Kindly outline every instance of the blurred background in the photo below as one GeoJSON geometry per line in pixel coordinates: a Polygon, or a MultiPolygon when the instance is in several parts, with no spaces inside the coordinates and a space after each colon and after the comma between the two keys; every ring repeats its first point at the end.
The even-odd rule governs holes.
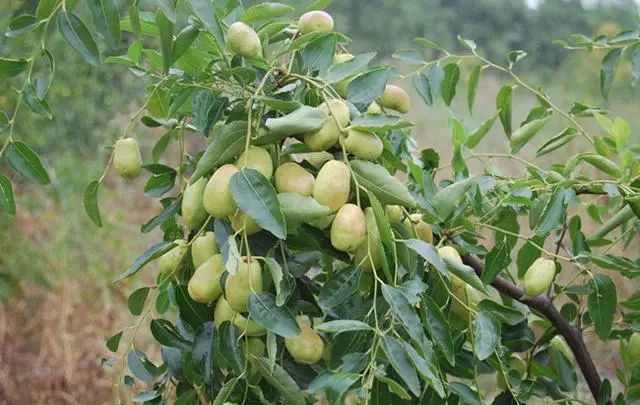
{"type": "MultiPolygon", "coordinates": [[[[47,45],[58,63],[56,77],[48,97],[54,116],[52,120],[31,115],[22,108],[15,134],[39,152],[54,183],[48,187],[32,186],[0,163],[0,171],[12,177],[19,211],[14,219],[0,214],[0,404],[53,403],[111,403],[113,375],[109,368],[101,368],[101,359],[110,357],[104,346],[105,338],[135,321],[126,308],[126,298],[142,281],[136,280],[114,287],[111,281],[159,236],[153,233],[141,237],[138,228],[159,210],[157,202],[143,195],[144,176],[130,185],[110,174],[99,192],[104,228],[93,227],[82,208],[82,192],[87,182],[101,174],[111,144],[143,101],[145,82],[118,65],[89,66],[55,34],[47,45]]],[[[575,99],[589,105],[602,105],[628,120],[636,128],[640,126],[637,91],[628,88],[630,68],[627,60],[621,64],[608,102],[601,100],[598,90],[600,53],[570,53],[551,42],[557,39],[568,39],[573,33],[613,35],[638,26],[638,7],[633,0],[612,1],[546,0],[336,0],[327,8],[336,21],[336,29],[353,38],[351,53],[377,51],[381,59],[405,69],[390,57],[396,49],[413,47],[412,38],[425,36],[449,50],[460,50],[457,35],[477,41],[480,52],[495,62],[504,64],[509,50],[523,49],[528,55],[516,69],[527,82],[543,86],[557,104],[568,110],[575,99]]],[[[410,118],[417,124],[414,133],[419,146],[436,148],[445,164],[449,160],[450,139],[446,125],[450,110],[441,104],[429,108],[415,95],[410,118]]],[[[471,130],[495,112],[495,95],[506,78],[483,73],[473,116],[468,114],[463,97],[458,97],[452,107],[471,130]]],[[[33,12],[39,0],[4,0],[0,2],[0,31],[5,32],[10,16],[33,12]]],[[[0,55],[28,54],[32,40],[28,35],[17,39],[0,38],[0,55]]],[[[1,79],[0,84],[0,110],[13,112],[17,82],[1,79]]],[[[137,124],[135,132],[147,157],[155,141],[163,134],[137,124]]],[[[516,91],[514,121],[522,120],[535,100],[516,91]]],[[[486,145],[494,152],[507,147],[496,125],[486,145]]],[[[613,374],[616,364],[605,355],[598,360],[601,370],[613,374]]],[[[495,162],[506,174],[523,169],[507,162],[495,162]]],[[[562,162],[567,158],[567,148],[546,158],[562,162]]],[[[311,1],[284,1],[303,11],[311,1]]],[[[78,13],[88,17],[86,6],[79,1],[78,13]]],[[[153,10],[153,1],[140,1],[144,9],[153,10]]],[[[464,65],[462,77],[466,77],[472,65],[464,65]]],[[[124,14],[129,1],[118,1],[124,14]]],[[[437,57],[435,51],[425,50],[427,58],[437,57]]],[[[466,91],[466,83],[459,83],[458,92],[466,91]]],[[[412,92],[410,82],[400,84],[412,92]]],[[[245,0],[246,7],[258,3],[245,0]]],[[[547,138],[555,133],[548,128],[547,138]]],[[[576,141],[574,151],[582,146],[576,141]]],[[[114,53],[125,53],[126,47],[114,53]]]]}

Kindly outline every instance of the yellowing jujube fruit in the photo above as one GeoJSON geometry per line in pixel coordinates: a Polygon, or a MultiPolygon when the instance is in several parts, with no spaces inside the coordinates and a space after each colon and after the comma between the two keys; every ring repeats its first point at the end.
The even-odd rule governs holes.
{"type": "Polygon", "coordinates": [[[240,210],[237,210],[230,218],[231,225],[233,230],[237,232],[243,228],[247,235],[251,235],[256,233],[262,230],[262,229],[251,216],[240,210]]]}
{"type": "Polygon", "coordinates": [[[213,320],[215,327],[219,328],[222,323],[226,321],[233,321],[237,313],[228,303],[222,295],[218,300],[215,307],[214,312],[214,316],[213,320]]]}
{"type": "Polygon", "coordinates": [[[323,11],[318,10],[312,11],[306,13],[301,16],[298,22],[298,30],[303,34],[314,32],[319,32],[324,33],[331,32],[334,27],[334,22],[331,16],[327,13],[323,11]]]}
{"type": "Polygon", "coordinates": [[[640,333],[637,332],[632,334],[629,340],[628,348],[628,352],[631,362],[635,362],[640,361],[640,333]]]}
{"type": "Polygon", "coordinates": [[[350,129],[344,137],[342,141],[347,152],[352,154],[361,159],[368,160],[373,160],[378,158],[382,153],[384,145],[381,139],[374,134],[353,129],[350,129]]]}
{"type": "Polygon", "coordinates": [[[196,269],[208,259],[218,253],[220,252],[213,232],[209,231],[200,235],[193,240],[191,247],[192,262],[195,269],[196,269]]]}
{"type": "Polygon", "coordinates": [[[431,226],[422,220],[422,214],[411,214],[406,220],[410,223],[417,237],[418,238],[428,243],[433,244],[433,235],[432,231],[431,226]]]}
{"type": "Polygon", "coordinates": [[[338,211],[331,227],[331,245],[338,250],[348,252],[352,252],[365,240],[366,232],[365,216],[361,209],[356,205],[352,204],[344,204],[338,211]]]}
{"type": "Polygon", "coordinates": [[[438,253],[442,260],[447,259],[451,261],[459,264],[463,264],[462,258],[455,248],[454,248],[450,246],[443,246],[438,249],[438,253]]]}
{"type": "Polygon", "coordinates": [[[209,303],[219,298],[222,292],[222,288],[220,284],[220,278],[225,269],[221,254],[217,254],[209,258],[196,269],[188,284],[188,290],[189,294],[194,301],[202,303],[209,303]]]}
{"type": "Polygon", "coordinates": [[[359,245],[354,255],[354,263],[361,266],[364,271],[369,271],[380,266],[381,260],[379,233],[374,213],[371,207],[366,207],[365,212],[366,234],[365,241],[359,245]]]}
{"type": "Polygon", "coordinates": [[[263,287],[262,272],[260,264],[255,258],[243,257],[239,264],[235,274],[227,276],[225,287],[226,300],[233,309],[238,312],[246,312],[247,310],[249,295],[253,292],[261,292],[263,287]]]}
{"type": "Polygon", "coordinates": [[[132,138],[127,138],[125,139],[121,139],[116,142],[114,146],[113,164],[118,174],[125,179],[132,179],[137,177],[142,171],[142,159],[137,141],[132,138]]]}
{"type": "Polygon", "coordinates": [[[402,222],[403,217],[404,213],[401,206],[397,205],[387,205],[385,208],[385,212],[388,219],[390,223],[398,223],[402,222]]]}
{"type": "MultiPolygon", "coordinates": [[[[506,362],[505,372],[509,373],[509,370],[515,370],[521,379],[525,375],[527,367],[526,363],[521,357],[516,354],[512,354],[510,358],[506,362]]],[[[508,389],[507,388],[505,377],[499,370],[497,376],[497,386],[502,390],[508,389]]]]}
{"type": "Polygon", "coordinates": [[[304,135],[304,143],[313,151],[322,151],[329,148],[338,142],[341,132],[339,127],[345,128],[350,123],[350,113],[347,105],[343,100],[335,99],[331,99],[317,107],[322,110],[327,114],[327,118],[321,129],[314,133],[304,135]]]}
{"type": "Polygon", "coordinates": [[[401,113],[406,113],[410,110],[411,106],[411,101],[409,96],[404,89],[394,85],[386,85],[383,93],[378,102],[381,107],[388,108],[397,111],[401,113]]]}
{"type": "Polygon", "coordinates": [[[252,145],[245,154],[243,151],[236,161],[236,166],[240,168],[250,168],[256,170],[262,174],[268,179],[270,179],[273,173],[273,162],[271,157],[267,150],[252,145]]]}
{"type": "Polygon", "coordinates": [[[262,52],[261,42],[259,37],[255,31],[248,25],[242,22],[235,22],[229,26],[227,34],[227,42],[230,50],[241,57],[253,58],[261,56],[262,52]]]}
{"type": "Polygon", "coordinates": [[[183,194],[181,206],[181,212],[186,224],[189,229],[194,230],[199,228],[204,222],[207,219],[208,215],[203,205],[203,195],[208,179],[205,177],[200,177],[195,183],[187,185],[183,194]]]}
{"type": "Polygon", "coordinates": [[[299,157],[305,160],[318,170],[327,162],[333,159],[333,155],[331,153],[324,151],[318,152],[311,152],[299,155],[299,157]]]}
{"type": "Polygon", "coordinates": [[[295,192],[304,196],[312,196],[315,179],[312,174],[307,171],[301,166],[293,162],[288,162],[280,165],[275,172],[275,182],[276,188],[279,193],[295,192]]]}
{"type": "Polygon", "coordinates": [[[230,181],[232,176],[240,170],[232,164],[225,164],[216,170],[208,182],[203,195],[203,205],[208,214],[216,218],[223,218],[233,214],[237,208],[237,206],[233,198],[230,187],[230,181]]]}
{"type": "Polygon", "coordinates": [[[351,54],[349,53],[339,53],[334,55],[333,62],[335,64],[343,63],[351,60],[355,57],[351,54]]]}
{"type": "Polygon", "coordinates": [[[322,358],[324,350],[324,343],[322,339],[316,331],[306,324],[302,322],[298,322],[301,332],[298,336],[285,338],[285,347],[297,363],[312,364],[317,362],[322,358]]]}
{"type": "Polygon", "coordinates": [[[335,160],[331,160],[323,165],[317,175],[314,187],[313,198],[321,204],[330,208],[331,213],[335,212],[347,202],[350,191],[351,174],[347,165],[343,162],[335,160]]]}
{"type": "Polygon", "coordinates": [[[482,299],[479,293],[472,287],[470,285],[464,284],[461,288],[455,289],[453,293],[458,299],[452,298],[451,310],[461,318],[467,320],[471,317],[471,313],[468,308],[475,309],[481,300],[482,299]]]}
{"type": "Polygon", "coordinates": [[[523,278],[522,285],[526,296],[531,297],[535,297],[545,292],[552,284],[555,274],[555,262],[551,260],[543,258],[538,258],[529,268],[523,278]]]}
{"type": "Polygon", "coordinates": [[[182,270],[188,252],[187,240],[179,239],[174,241],[177,245],[159,258],[158,264],[160,272],[166,274],[177,274],[182,270]]]}

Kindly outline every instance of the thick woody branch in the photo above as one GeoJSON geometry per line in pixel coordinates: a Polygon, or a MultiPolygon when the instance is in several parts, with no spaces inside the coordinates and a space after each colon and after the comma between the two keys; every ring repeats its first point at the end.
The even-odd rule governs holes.
{"type": "MultiPolygon", "coordinates": [[[[596,401],[601,388],[602,382],[587,347],[586,347],[581,330],[578,328],[569,324],[555,307],[549,296],[543,295],[529,299],[523,298],[524,292],[522,288],[514,284],[505,278],[498,276],[491,285],[501,293],[519,301],[524,304],[537,311],[550,321],[551,323],[563,337],[573,353],[577,363],[588,385],[593,396],[596,401]]],[[[463,256],[464,263],[473,268],[478,275],[482,274],[484,266],[478,258],[470,255],[463,256]]]]}

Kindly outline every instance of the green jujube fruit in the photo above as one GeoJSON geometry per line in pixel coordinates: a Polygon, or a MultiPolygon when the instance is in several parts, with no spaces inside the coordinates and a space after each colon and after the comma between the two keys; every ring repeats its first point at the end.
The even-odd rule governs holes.
{"type": "Polygon", "coordinates": [[[230,181],[232,176],[240,170],[235,165],[229,164],[225,164],[216,170],[208,182],[203,194],[203,205],[208,214],[216,218],[223,218],[232,215],[237,208],[230,189],[230,181]]]}
{"type": "Polygon", "coordinates": [[[273,161],[268,151],[260,147],[251,146],[246,153],[244,152],[240,155],[236,161],[236,166],[241,169],[248,168],[256,170],[262,174],[269,180],[273,174],[273,161]]]}
{"type": "Polygon", "coordinates": [[[367,207],[365,210],[365,214],[366,234],[365,241],[359,245],[354,255],[354,264],[361,266],[364,271],[371,271],[378,268],[381,264],[380,237],[374,213],[371,207],[367,207]]]}
{"type": "Polygon", "coordinates": [[[341,139],[346,150],[348,152],[361,159],[368,160],[374,160],[381,156],[384,146],[382,140],[377,136],[375,134],[356,130],[354,129],[350,129],[345,136],[341,139]]]}
{"type": "Polygon", "coordinates": [[[292,162],[287,162],[280,165],[275,172],[275,183],[278,193],[294,192],[304,196],[312,196],[315,180],[312,174],[305,170],[303,167],[296,163],[292,162]]]}
{"type": "Polygon", "coordinates": [[[194,269],[196,269],[208,259],[218,253],[219,253],[219,249],[214,232],[209,231],[200,235],[193,240],[191,246],[191,256],[194,269]]]}
{"type": "Polygon", "coordinates": [[[217,301],[214,311],[214,317],[213,322],[218,329],[224,321],[232,322],[239,330],[241,334],[246,334],[246,336],[261,336],[266,334],[266,330],[255,322],[248,319],[240,314],[232,308],[222,295],[217,301]]]}
{"type": "Polygon", "coordinates": [[[562,336],[556,335],[551,339],[549,347],[549,365],[554,371],[558,371],[558,366],[556,361],[556,357],[561,354],[568,360],[571,362],[575,359],[572,352],[562,336]]]}
{"type": "Polygon", "coordinates": [[[257,33],[248,25],[242,22],[235,22],[229,26],[227,34],[227,42],[230,50],[240,56],[248,58],[255,58],[261,56],[262,52],[261,42],[257,33]]]}
{"type": "Polygon", "coordinates": [[[419,239],[431,244],[433,244],[433,233],[430,225],[423,221],[421,214],[411,214],[405,221],[412,227],[414,232],[419,239]]]}
{"type": "Polygon", "coordinates": [[[352,54],[348,53],[337,53],[339,54],[335,54],[333,58],[333,62],[334,64],[338,64],[346,62],[351,60],[355,57],[352,54]]]}
{"type": "Polygon", "coordinates": [[[555,276],[555,261],[543,258],[538,258],[527,270],[522,281],[522,286],[527,297],[535,297],[546,292],[551,285],[555,276]]]}
{"type": "Polygon", "coordinates": [[[331,99],[317,107],[327,114],[327,118],[321,129],[316,132],[304,135],[304,143],[314,152],[326,150],[334,145],[338,142],[341,132],[340,127],[344,128],[347,127],[350,121],[350,113],[347,105],[343,100],[335,99],[331,99]]]}
{"type": "Polygon", "coordinates": [[[391,224],[397,223],[401,223],[404,215],[404,211],[400,205],[389,205],[385,206],[385,212],[388,219],[391,224]]]}
{"type": "Polygon", "coordinates": [[[458,289],[454,289],[453,293],[458,299],[452,298],[451,305],[451,310],[462,319],[469,321],[472,315],[468,308],[475,309],[478,305],[482,298],[478,292],[474,288],[467,284],[465,284],[458,289]]]}
{"type": "Polygon", "coordinates": [[[331,153],[324,151],[318,152],[311,152],[298,155],[298,158],[306,160],[310,164],[315,168],[319,169],[327,162],[333,159],[333,155],[331,153]]]}
{"type": "Polygon", "coordinates": [[[118,174],[123,178],[129,180],[133,179],[139,176],[142,170],[142,159],[139,147],[137,142],[134,138],[119,139],[114,145],[113,158],[113,164],[118,174]]]}
{"type": "Polygon", "coordinates": [[[285,346],[288,351],[296,362],[304,364],[313,364],[322,359],[324,348],[324,342],[318,333],[309,326],[304,323],[299,321],[298,323],[301,330],[300,334],[298,336],[285,338],[285,346]]]}
{"type": "Polygon", "coordinates": [[[352,204],[344,204],[338,211],[331,227],[331,245],[338,250],[348,252],[353,252],[365,240],[366,232],[365,216],[361,209],[356,205],[352,204]]]}
{"type": "Polygon", "coordinates": [[[201,227],[204,222],[208,217],[208,214],[203,205],[203,195],[208,179],[207,177],[202,177],[192,184],[188,184],[184,191],[181,206],[181,212],[187,226],[190,230],[195,230],[201,227]]]}
{"type": "Polygon", "coordinates": [[[450,246],[443,246],[438,249],[438,253],[441,258],[441,259],[445,260],[446,259],[459,264],[463,264],[462,258],[456,249],[450,246]]]}
{"type": "Polygon", "coordinates": [[[629,357],[632,363],[640,361],[640,333],[636,332],[631,335],[628,346],[628,351],[629,357]]]}
{"type": "Polygon", "coordinates": [[[306,13],[301,16],[298,22],[298,30],[303,34],[314,32],[327,33],[332,31],[334,26],[334,22],[331,16],[326,12],[319,10],[314,10],[306,13]]]}
{"type": "MultiPolygon", "coordinates": [[[[517,354],[512,354],[510,358],[506,362],[505,366],[505,370],[507,373],[511,370],[515,370],[518,375],[522,378],[526,374],[527,365],[525,361],[517,354]]],[[[497,373],[497,386],[502,390],[508,389],[506,382],[505,377],[499,370],[497,373]]]]}
{"type": "Polygon", "coordinates": [[[334,213],[347,202],[349,196],[350,190],[351,175],[348,166],[343,162],[335,160],[331,160],[323,165],[316,178],[313,194],[313,198],[321,204],[329,207],[332,213],[334,213]]]}
{"type": "Polygon", "coordinates": [[[391,109],[401,113],[406,113],[410,110],[411,106],[411,101],[409,96],[404,89],[394,85],[386,85],[383,93],[377,103],[382,107],[391,109]]]}
{"type": "Polygon", "coordinates": [[[181,239],[173,241],[177,244],[175,247],[164,254],[159,259],[158,264],[160,272],[167,275],[172,274],[178,274],[183,268],[186,260],[188,248],[187,241],[181,239]]]}
{"type": "Polygon", "coordinates": [[[251,216],[248,215],[244,212],[238,209],[230,218],[231,225],[233,230],[237,232],[243,228],[247,235],[251,235],[256,233],[262,230],[262,229],[251,216]]]}
{"type": "Polygon", "coordinates": [[[227,276],[225,287],[225,297],[231,308],[238,312],[246,312],[247,310],[249,295],[253,292],[261,292],[263,287],[262,270],[258,261],[254,258],[244,256],[239,263],[235,274],[227,276]]]}
{"type": "Polygon", "coordinates": [[[189,294],[194,301],[202,303],[209,303],[219,298],[222,293],[222,288],[220,284],[220,278],[226,269],[220,253],[209,258],[196,269],[188,284],[188,290],[189,294]]]}

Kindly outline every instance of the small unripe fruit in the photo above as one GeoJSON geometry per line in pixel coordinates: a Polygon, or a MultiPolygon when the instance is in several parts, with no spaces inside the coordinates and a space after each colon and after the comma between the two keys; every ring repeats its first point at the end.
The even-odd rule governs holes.
{"type": "MultiPolygon", "coordinates": [[[[509,374],[509,370],[515,370],[521,379],[525,375],[527,366],[526,362],[522,358],[516,354],[512,354],[512,356],[506,361],[505,368],[505,372],[509,374]]],[[[497,372],[497,386],[502,390],[508,389],[507,388],[505,377],[501,372],[497,372]]]]}
{"type": "Polygon", "coordinates": [[[188,250],[187,241],[182,239],[174,240],[176,246],[161,256],[158,263],[160,272],[167,275],[172,274],[176,274],[180,272],[184,266],[188,250]]]}
{"type": "Polygon", "coordinates": [[[385,212],[388,219],[391,224],[397,223],[401,222],[403,218],[404,212],[401,206],[397,205],[387,205],[385,208],[385,212]]]}
{"type": "Polygon", "coordinates": [[[188,284],[188,290],[189,294],[194,301],[202,303],[209,303],[219,298],[222,292],[222,288],[220,284],[220,276],[225,272],[225,267],[221,255],[217,254],[208,259],[196,269],[188,284]]]}
{"type": "Polygon", "coordinates": [[[254,357],[262,357],[265,351],[266,347],[264,343],[261,339],[255,338],[248,338],[246,344],[247,354],[251,355],[254,357]]]}
{"type": "Polygon", "coordinates": [[[226,321],[232,322],[237,314],[235,310],[234,311],[222,295],[218,300],[215,307],[213,321],[215,326],[219,328],[222,323],[226,321]]]}
{"type": "Polygon", "coordinates": [[[248,168],[256,170],[262,174],[268,179],[272,178],[273,170],[273,162],[271,156],[265,149],[251,145],[246,153],[244,152],[239,156],[236,162],[236,166],[241,169],[248,168]]]}
{"type": "Polygon", "coordinates": [[[454,290],[454,295],[459,299],[452,298],[451,309],[456,315],[465,320],[469,320],[472,315],[468,308],[475,309],[478,305],[482,298],[478,292],[474,288],[466,284],[462,287],[454,290]]]}
{"type": "Polygon", "coordinates": [[[247,235],[251,235],[256,233],[262,230],[262,229],[251,216],[240,210],[237,210],[230,218],[231,225],[234,231],[237,232],[243,228],[247,235]]]}
{"type": "Polygon", "coordinates": [[[381,139],[374,134],[356,130],[351,128],[344,137],[342,141],[347,152],[352,154],[361,159],[370,160],[378,159],[382,153],[384,145],[381,139]]]}
{"type": "Polygon", "coordinates": [[[343,63],[351,60],[355,57],[351,54],[349,53],[340,53],[334,55],[333,62],[335,64],[343,63]]]}
{"type": "Polygon", "coordinates": [[[213,232],[209,231],[202,234],[193,240],[191,247],[191,253],[194,269],[196,269],[207,260],[219,252],[219,249],[213,232]]]}
{"type": "Polygon", "coordinates": [[[237,208],[237,206],[231,192],[230,185],[230,181],[232,176],[240,170],[235,166],[230,164],[225,164],[216,170],[208,182],[203,195],[203,205],[206,211],[212,216],[216,218],[223,218],[232,215],[237,208]]]}
{"type": "Polygon", "coordinates": [[[551,339],[549,349],[550,358],[549,360],[549,364],[552,369],[556,371],[558,370],[558,366],[556,362],[555,356],[562,354],[568,361],[573,361],[574,357],[571,350],[565,341],[560,335],[556,335],[551,339]]]}
{"type": "Polygon", "coordinates": [[[379,104],[375,101],[373,101],[368,107],[366,111],[367,113],[372,114],[382,114],[382,110],[379,104]]]}
{"type": "Polygon", "coordinates": [[[323,165],[316,178],[313,194],[313,198],[321,204],[330,208],[330,212],[334,213],[347,202],[349,196],[350,190],[351,175],[348,166],[343,162],[335,160],[331,160],[323,165]]]}
{"type": "Polygon", "coordinates": [[[116,142],[114,146],[113,164],[118,174],[125,179],[133,179],[140,175],[142,168],[142,159],[137,141],[132,138],[127,138],[125,139],[121,139],[116,142]]]}
{"type": "Polygon", "coordinates": [[[406,113],[410,110],[411,106],[411,101],[409,96],[404,89],[394,85],[386,85],[383,93],[378,102],[381,107],[388,108],[397,111],[401,113],[406,113]]]}
{"type": "Polygon", "coordinates": [[[298,22],[298,30],[303,34],[312,32],[316,32],[327,33],[332,31],[334,27],[334,23],[332,17],[327,13],[323,11],[315,10],[317,11],[311,11],[306,13],[301,16],[298,22]]]}
{"type": "Polygon", "coordinates": [[[447,259],[451,261],[459,264],[463,264],[462,258],[460,256],[456,249],[450,246],[443,246],[438,249],[438,253],[442,260],[447,259]]]}
{"type": "Polygon", "coordinates": [[[555,262],[551,260],[543,258],[538,258],[529,268],[523,278],[522,284],[526,297],[535,297],[545,292],[551,285],[555,276],[555,262]]]}
{"type": "Polygon", "coordinates": [[[354,255],[354,264],[361,266],[364,271],[371,271],[375,268],[377,269],[380,265],[382,260],[381,256],[380,247],[379,232],[376,221],[375,216],[371,207],[366,207],[365,212],[366,234],[365,241],[359,245],[354,255]]]}
{"type": "Polygon", "coordinates": [[[324,350],[324,342],[317,332],[304,323],[298,322],[301,332],[298,336],[285,338],[285,346],[288,352],[289,352],[296,362],[304,364],[312,364],[317,362],[322,358],[324,350]]]}
{"type": "Polygon", "coordinates": [[[182,197],[181,210],[182,215],[188,228],[192,230],[200,228],[208,216],[208,215],[203,205],[203,195],[208,179],[205,177],[200,177],[195,183],[187,185],[182,197]]]}
{"type": "Polygon", "coordinates": [[[632,334],[629,340],[628,351],[629,357],[632,363],[640,361],[640,333],[637,332],[632,334]]]}
{"type": "Polygon", "coordinates": [[[350,123],[350,113],[347,105],[343,100],[335,99],[331,99],[317,107],[327,114],[327,118],[321,129],[314,133],[311,133],[304,136],[304,143],[313,151],[322,151],[329,148],[338,142],[341,132],[340,127],[345,128],[350,123]]]}
{"type": "Polygon", "coordinates": [[[263,287],[262,270],[259,263],[255,258],[243,257],[239,264],[235,274],[227,276],[225,287],[226,300],[233,309],[238,312],[247,312],[249,295],[253,292],[261,292],[263,287]]]}
{"type": "Polygon", "coordinates": [[[253,58],[261,56],[262,50],[260,38],[252,28],[243,22],[236,22],[229,26],[227,37],[228,46],[231,51],[240,56],[248,58],[253,58]]]}
{"type": "Polygon", "coordinates": [[[278,167],[275,172],[275,182],[276,188],[279,193],[295,192],[304,196],[312,196],[315,179],[312,174],[308,172],[301,166],[293,162],[287,162],[278,167]]]}
{"type": "Polygon", "coordinates": [[[433,235],[432,231],[431,226],[422,220],[422,214],[410,214],[412,215],[406,220],[410,222],[417,237],[418,238],[428,243],[433,244],[433,235]]]}
{"type": "Polygon", "coordinates": [[[352,252],[365,240],[366,232],[365,216],[361,209],[356,205],[352,204],[344,204],[338,211],[331,227],[331,240],[332,246],[338,250],[348,252],[352,252]]]}

